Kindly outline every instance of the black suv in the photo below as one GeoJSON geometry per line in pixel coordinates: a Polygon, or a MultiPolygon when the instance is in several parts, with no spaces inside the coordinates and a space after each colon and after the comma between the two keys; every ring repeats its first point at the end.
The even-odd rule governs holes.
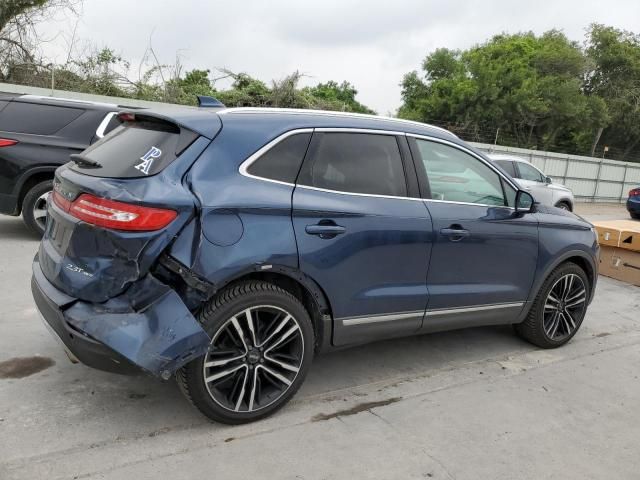
{"type": "Polygon", "coordinates": [[[120,123],[115,114],[122,109],[118,105],[56,98],[0,93],[0,213],[16,216],[21,214],[27,226],[41,236],[44,230],[46,217],[46,201],[52,189],[55,168],[69,161],[69,155],[81,152],[120,123]]]}

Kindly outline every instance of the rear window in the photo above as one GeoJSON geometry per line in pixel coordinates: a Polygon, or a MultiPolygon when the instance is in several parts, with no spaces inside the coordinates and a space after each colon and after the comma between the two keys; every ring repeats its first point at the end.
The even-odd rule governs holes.
{"type": "Polygon", "coordinates": [[[296,178],[307,149],[311,137],[311,133],[300,133],[288,137],[280,142],[263,155],[248,168],[248,173],[256,176],[288,183],[295,183],[296,178]]]}
{"type": "Polygon", "coordinates": [[[96,167],[83,162],[79,164],[73,163],[70,168],[84,174],[93,176],[117,178],[133,178],[149,176],[159,173],[171,163],[199,136],[188,130],[181,130],[176,126],[167,122],[157,121],[136,121],[116,127],[110,134],[85,150],[80,156],[89,163],[97,162],[100,166],[96,167]]]}
{"type": "Polygon", "coordinates": [[[2,111],[0,117],[0,131],[41,135],[51,135],[57,132],[82,115],[85,111],[84,109],[22,102],[12,101],[2,111]]]}

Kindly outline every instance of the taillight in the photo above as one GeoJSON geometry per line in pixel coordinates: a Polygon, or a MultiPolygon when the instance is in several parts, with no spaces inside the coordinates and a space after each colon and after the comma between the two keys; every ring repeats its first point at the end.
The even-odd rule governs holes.
{"type": "Polygon", "coordinates": [[[640,196],[640,188],[637,188],[633,189],[629,192],[629,196],[640,196]]]}
{"type": "Polygon", "coordinates": [[[0,147],[5,147],[14,145],[18,143],[18,141],[10,139],[8,139],[0,138],[0,147]]]}
{"type": "Polygon", "coordinates": [[[59,193],[54,191],[53,200],[55,204],[75,217],[86,222],[97,226],[119,230],[140,231],[149,231],[158,230],[165,227],[177,217],[177,211],[148,207],[105,199],[88,194],[81,194],[74,202],[69,202],[59,193]]]}
{"type": "Polygon", "coordinates": [[[68,212],[71,206],[71,201],[70,201],[64,197],[64,196],[54,189],[53,193],[52,194],[52,200],[57,206],[63,210],[63,211],[68,212]]]}

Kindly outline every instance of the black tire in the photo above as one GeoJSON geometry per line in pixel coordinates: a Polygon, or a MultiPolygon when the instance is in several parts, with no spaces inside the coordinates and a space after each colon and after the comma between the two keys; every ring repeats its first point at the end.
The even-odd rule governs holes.
{"type": "MultiPolygon", "coordinates": [[[[514,325],[515,330],[519,336],[537,346],[544,348],[556,348],[568,342],[580,328],[585,315],[590,291],[590,283],[583,269],[570,261],[559,266],[551,273],[542,286],[525,320],[521,323],[514,325]],[[580,311],[571,309],[569,315],[566,308],[559,315],[557,329],[562,328],[558,333],[563,335],[554,335],[557,330],[550,334],[545,326],[549,325],[550,319],[560,309],[554,307],[555,302],[551,301],[549,296],[552,289],[562,287],[561,283],[566,277],[570,278],[576,275],[581,281],[584,288],[584,299],[580,311]],[[566,326],[568,331],[563,331],[566,326]],[[575,326],[571,327],[572,322],[575,326]]],[[[571,303],[562,299],[562,306],[571,303]]],[[[570,280],[575,281],[576,289],[579,284],[574,277],[570,280]]]]}
{"type": "Polygon", "coordinates": [[[640,220],[640,214],[636,213],[634,213],[630,212],[630,215],[632,219],[640,220]]]}
{"type": "Polygon", "coordinates": [[[271,415],[286,404],[302,384],[312,362],[314,350],[314,332],[309,314],[299,300],[288,292],[272,284],[261,281],[247,281],[231,286],[220,293],[205,306],[197,318],[212,339],[212,345],[224,338],[230,346],[226,352],[217,347],[202,357],[191,362],[177,372],[176,377],[179,385],[188,400],[206,416],[215,421],[228,424],[239,424],[251,422],[271,415]],[[267,355],[270,338],[274,337],[275,343],[280,345],[268,355],[280,355],[277,351],[282,348],[295,348],[296,354],[290,357],[297,367],[297,372],[284,371],[276,372],[289,376],[285,379],[291,383],[287,386],[269,374],[269,368],[279,369],[267,355]],[[211,391],[205,378],[205,370],[210,374],[209,378],[219,376],[210,369],[224,368],[227,372],[239,365],[238,371],[211,382],[211,391]],[[224,366],[206,367],[205,362],[210,363],[216,352],[221,355],[232,355],[234,364],[226,358],[224,366]],[[267,338],[259,349],[259,360],[250,357],[251,352],[257,352],[257,337],[267,338]],[[244,358],[239,359],[235,353],[227,353],[238,346],[244,348],[244,358]],[[218,391],[216,385],[228,385],[229,395],[225,396],[218,391]],[[265,394],[264,406],[260,406],[262,399],[254,401],[257,390],[261,396],[264,388],[265,394]],[[279,332],[294,330],[286,341],[277,339],[285,336],[279,332]],[[252,327],[248,327],[249,323],[245,311],[253,309],[254,318],[249,317],[252,327]],[[264,318],[269,319],[268,308],[276,312],[270,324],[264,318]],[[252,390],[245,393],[245,386],[252,384],[252,390]],[[276,326],[290,322],[280,330],[276,326]],[[226,400],[230,402],[226,408],[223,404],[226,400]],[[284,391],[273,393],[279,387],[284,391]],[[236,404],[235,411],[231,409],[236,404]]]}
{"type": "Polygon", "coordinates": [[[42,216],[42,208],[46,209],[46,199],[43,198],[54,189],[52,180],[46,180],[35,185],[25,195],[22,205],[22,213],[23,221],[31,231],[40,237],[44,234],[44,230],[46,225],[46,215],[42,216]]]}
{"type": "Polygon", "coordinates": [[[568,211],[572,211],[571,207],[569,203],[564,201],[560,201],[556,206],[558,208],[563,209],[568,211]]]}

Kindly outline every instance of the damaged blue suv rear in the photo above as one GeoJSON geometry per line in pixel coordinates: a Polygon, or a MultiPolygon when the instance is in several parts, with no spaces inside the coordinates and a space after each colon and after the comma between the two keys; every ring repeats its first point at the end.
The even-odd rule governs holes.
{"type": "Polygon", "coordinates": [[[300,387],[316,352],[382,339],[483,325],[513,324],[517,333],[539,347],[552,348],[568,342],[580,327],[596,287],[598,246],[592,226],[569,212],[536,204],[505,172],[449,132],[423,124],[361,115],[274,109],[175,109],[120,114],[121,126],[57,170],[45,233],[33,265],[32,292],[40,313],[71,359],[95,368],[120,373],[144,372],[165,380],[174,375],[189,400],[209,418],[226,423],[242,423],[265,417],[284,405],[300,387]]]}

